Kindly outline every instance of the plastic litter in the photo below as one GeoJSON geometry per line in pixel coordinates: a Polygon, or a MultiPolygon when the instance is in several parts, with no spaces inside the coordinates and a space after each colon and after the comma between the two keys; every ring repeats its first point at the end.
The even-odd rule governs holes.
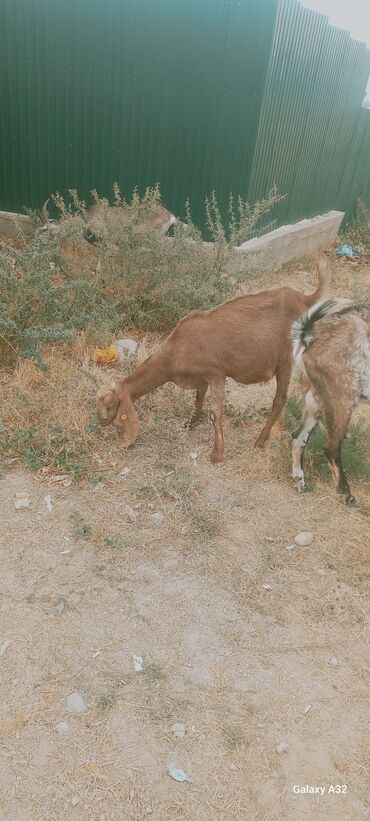
{"type": "Polygon", "coordinates": [[[134,655],[133,658],[135,672],[142,672],[143,668],[143,661],[142,657],[134,655]]]}
{"type": "Polygon", "coordinates": [[[105,364],[117,361],[118,357],[118,351],[115,345],[112,344],[106,348],[95,348],[93,355],[93,360],[98,364],[105,364]]]}
{"type": "Polygon", "coordinates": [[[10,645],[11,644],[11,640],[7,640],[0,645],[0,657],[3,656],[10,645]]]}
{"type": "Polygon", "coordinates": [[[336,248],[336,255],[340,256],[353,257],[354,254],[358,256],[363,254],[364,249],[360,246],[353,246],[350,244],[342,244],[336,248]]]}
{"type": "Polygon", "coordinates": [[[276,748],[276,752],[279,754],[287,752],[289,750],[289,746],[287,742],[283,741],[280,741],[276,748]]]}
{"type": "Polygon", "coordinates": [[[178,782],[187,782],[191,783],[192,781],[191,777],[183,770],[178,768],[173,764],[170,764],[167,769],[168,773],[171,778],[178,782]]]}
{"type": "Polygon", "coordinates": [[[52,512],[52,501],[50,493],[44,496],[44,500],[46,504],[47,508],[49,512],[52,512]]]}

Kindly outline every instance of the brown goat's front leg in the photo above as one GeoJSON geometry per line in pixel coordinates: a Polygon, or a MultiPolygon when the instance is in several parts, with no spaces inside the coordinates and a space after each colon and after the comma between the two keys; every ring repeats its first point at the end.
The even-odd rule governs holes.
{"type": "Polygon", "coordinates": [[[195,410],[190,420],[189,425],[189,429],[193,429],[197,425],[200,420],[202,412],[204,401],[208,387],[208,383],[205,383],[197,387],[196,395],[195,410]]]}
{"type": "Polygon", "coordinates": [[[291,363],[287,363],[276,375],[277,383],[277,388],[271,412],[264,427],[255,443],[255,447],[263,448],[269,437],[272,428],[282,411],[286,403],[289,384],[291,373],[291,363]]]}
{"type": "Polygon", "coordinates": [[[222,420],[225,395],[225,383],[224,379],[210,383],[211,399],[211,419],[214,427],[215,437],[214,447],[211,456],[211,461],[215,464],[222,463],[224,460],[224,442],[222,420]]]}

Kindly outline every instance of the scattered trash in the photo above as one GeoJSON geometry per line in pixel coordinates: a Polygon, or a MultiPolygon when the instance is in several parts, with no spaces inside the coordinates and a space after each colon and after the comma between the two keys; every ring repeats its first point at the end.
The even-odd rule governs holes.
{"type": "Polygon", "coordinates": [[[67,706],[70,711],[76,715],[82,715],[86,712],[87,708],[86,702],[81,694],[77,692],[72,692],[67,698],[67,706]]]}
{"type": "Polygon", "coordinates": [[[351,257],[354,255],[359,256],[363,254],[364,250],[361,246],[353,246],[350,244],[342,244],[336,248],[336,255],[340,256],[351,257]]]}
{"type": "Polygon", "coordinates": [[[118,361],[123,362],[130,356],[134,356],[137,352],[138,347],[138,343],[131,339],[120,339],[114,341],[112,344],[105,348],[95,348],[92,357],[97,364],[106,364],[118,361]]]}
{"type": "Polygon", "coordinates": [[[46,504],[47,508],[49,512],[52,512],[52,501],[50,493],[44,496],[44,500],[46,504]]]}
{"type": "Polygon", "coordinates": [[[330,665],[334,667],[337,667],[339,663],[338,660],[335,655],[333,655],[330,660],[330,665]]]}
{"type": "Polygon", "coordinates": [[[142,672],[143,668],[143,661],[142,657],[134,655],[133,658],[135,672],[142,672]]]}
{"type": "Polygon", "coordinates": [[[164,514],[161,512],[159,511],[152,513],[150,517],[152,521],[154,524],[159,525],[161,524],[164,518],[164,514]]]}
{"type": "Polygon", "coordinates": [[[289,544],[285,546],[285,549],[289,551],[290,551],[294,549],[296,545],[294,544],[289,544]]]}
{"type": "Polygon", "coordinates": [[[312,708],[312,704],[307,704],[304,709],[304,715],[306,715],[310,712],[312,708]]]}
{"type": "Polygon", "coordinates": [[[287,742],[283,741],[280,741],[276,748],[276,752],[279,754],[287,752],[289,750],[289,746],[287,742]]]}
{"type": "Polygon", "coordinates": [[[345,773],[347,769],[347,765],[343,762],[339,760],[334,759],[333,762],[335,768],[342,774],[344,774],[345,773]]]}
{"type": "Polygon", "coordinates": [[[11,644],[11,640],[6,640],[0,646],[0,657],[2,657],[3,656],[10,645],[11,644]]]}
{"type": "Polygon", "coordinates": [[[56,732],[61,733],[66,732],[70,729],[70,725],[67,722],[63,721],[57,724],[55,728],[56,730],[56,732]]]}
{"type": "Polygon", "coordinates": [[[300,531],[295,537],[295,541],[296,545],[301,546],[308,546],[312,543],[314,538],[313,533],[306,531],[300,531]]]}
{"type": "Polygon", "coordinates": [[[15,509],[20,510],[18,509],[30,507],[29,506],[30,502],[30,499],[28,493],[24,492],[18,492],[15,494],[16,498],[14,503],[15,509]]]}
{"type": "Polygon", "coordinates": [[[106,348],[101,349],[99,348],[95,348],[92,357],[96,364],[106,364],[114,362],[118,359],[118,352],[116,347],[112,344],[106,348]]]}
{"type": "Polygon", "coordinates": [[[65,608],[65,602],[62,600],[56,605],[55,610],[56,615],[62,615],[63,612],[65,608]]]}
{"type": "Polygon", "coordinates": [[[125,508],[125,513],[131,523],[134,523],[136,520],[138,514],[133,509],[133,508],[128,505],[126,505],[125,508]]]}
{"type": "Polygon", "coordinates": [[[119,361],[124,361],[128,356],[132,356],[136,355],[138,348],[138,344],[135,340],[128,338],[122,338],[124,339],[115,340],[113,344],[114,347],[117,351],[119,361]]]}
{"type": "Polygon", "coordinates": [[[261,585],[261,589],[265,590],[267,591],[272,589],[271,585],[270,585],[266,583],[262,584],[261,585]]]}
{"type": "Polygon", "coordinates": [[[174,735],[178,738],[182,738],[185,736],[186,732],[186,725],[181,723],[176,723],[171,726],[171,730],[174,735]]]}
{"type": "Polygon", "coordinates": [[[187,774],[184,770],[176,768],[175,764],[170,764],[167,769],[168,772],[171,778],[178,782],[187,782],[191,783],[192,781],[191,777],[187,774]]]}
{"type": "Polygon", "coordinates": [[[196,461],[198,457],[198,453],[196,452],[191,452],[190,455],[191,459],[195,462],[196,461]]]}

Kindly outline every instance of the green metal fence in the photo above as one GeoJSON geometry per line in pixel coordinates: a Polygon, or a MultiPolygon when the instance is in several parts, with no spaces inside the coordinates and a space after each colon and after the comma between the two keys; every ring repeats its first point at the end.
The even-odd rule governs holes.
{"type": "Polygon", "coordinates": [[[93,187],[108,195],[114,180],[118,180],[127,195],[136,183],[141,190],[159,180],[164,201],[173,212],[182,214],[185,200],[189,196],[195,221],[202,222],[204,196],[214,189],[225,211],[230,190],[256,201],[275,183],[288,196],[277,212],[279,222],[292,221],[335,207],[351,214],[356,197],[370,192],[370,112],[360,107],[370,68],[369,52],[343,32],[328,25],[325,18],[302,7],[294,0],[110,0],[1,0],[0,9],[0,208],[12,210],[39,206],[52,191],[76,188],[86,198],[93,187]]]}

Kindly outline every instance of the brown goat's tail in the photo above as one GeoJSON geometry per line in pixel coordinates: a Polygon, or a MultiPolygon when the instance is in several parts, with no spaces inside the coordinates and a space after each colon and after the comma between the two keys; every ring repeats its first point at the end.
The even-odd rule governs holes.
{"type": "Polygon", "coordinates": [[[310,307],[320,300],[326,295],[330,285],[331,278],[331,274],[327,257],[323,252],[318,255],[317,262],[318,288],[311,294],[305,295],[305,302],[308,308],[310,307]]]}

